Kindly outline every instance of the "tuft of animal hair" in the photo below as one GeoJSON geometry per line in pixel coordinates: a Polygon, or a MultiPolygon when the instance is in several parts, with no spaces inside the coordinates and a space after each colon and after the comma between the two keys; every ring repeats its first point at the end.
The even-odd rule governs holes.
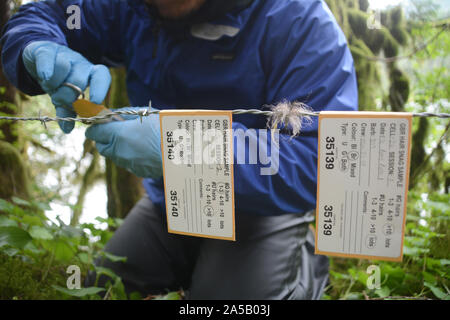
{"type": "Polygon", "coordinates": [[[297,101],[291,102],[287,101],[283,101],[275,105],[269,106],[272,112],[272,113],[268,118],[268,127],[273,130],[279,128],[280,125],[292,132],[291,137],[292,138],[299,135],[303,127],[312,123],[311,115],[313,111],[310,107],[303,103],[297,101]]]}

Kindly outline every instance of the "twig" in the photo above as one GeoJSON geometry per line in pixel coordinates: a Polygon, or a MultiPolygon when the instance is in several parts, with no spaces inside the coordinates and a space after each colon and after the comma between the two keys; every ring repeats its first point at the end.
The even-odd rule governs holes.
{"type": "Polygon", "coordinates": [[[366,300],[370,300],[370,298],[365,291],[364,289],[362,292],[362,293],[365,299],[366,300]]]}
{"type": "Polygon", "coordinates": [[[103,300],[107,300],[110,293],[112,289],[112,285],[110,285],[104,297],[103,296],[103,300]]]}
{"type": "Polygon", "coordinates": [[[45,146],[41,143],[35,139],[34,138],[30,138],[29,141],[34,147],[41,149],[51,154],[55,154],[55,151],[45,146]]]}
{"type": "Polygon", "coordinates": [[[46,278],[49,272],[49,270],[53,261],[56,249],[56,247],[53,247],[49,261],[49,262],[45,271],[41,279],[41,283],[42,281],[43,283],[46,278]]]}
{"type": "Polygon", "coordinates": [[[443,32],[447,30],[449,25],[448,24],[444,24],[443,26],[442,24],[442,29],[438,32],[431,38],[423,44],[415,49],[407,55],[390,57],[385,58],[381,57],[371,56],[366,56],[362,55],[361,57],[371,61],[375,61],[388,63],[392,63],[396,61],[409,58],[413,56],[419,52],[425,49],[430,44],[436,40],[443,32]]]}

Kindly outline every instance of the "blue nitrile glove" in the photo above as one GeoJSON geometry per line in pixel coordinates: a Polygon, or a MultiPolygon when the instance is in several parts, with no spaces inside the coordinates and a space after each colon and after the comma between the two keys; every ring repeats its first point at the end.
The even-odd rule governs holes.
{"type": "MultiPolygon", "coordinates": [[[[107,94],[111,81],[111,77],[108,68],[103,65],[95,65],[90,62],[80,54],[74,51],[69,48],[50,41],[37,41],[29,44],[24,50],[22,58],[25,66],[30,75],[38,82],[43,90],[51,96],[52,101],[56,108],[56,116],[61,117],[76,117],[76,113],[72,110],[72,103],[78,98],[78,93],[72,89],[61,84],[68,82],[78,87],[83,91],[90,85],[90,101],[97,104],[101,104],[107,94]]],[[[59,124],[64,133],[70,133],[74,126],[74,122],[60,121],[59,124]]]]}
{"type": "MultiPolygon", "coordinates": [[[[158,114],[153,114],[149,116],[142,117],[142,124],[139,116],[131,115],[120,115],[126,121],[114,121],[103,124],[97,124],[92,126],[86,130],[86,137],[96,142],[96,146],[100,154],[109,158],[120,167],[127,169],[139,177],[152,178],[158,178],[162,176],[162,159],[161,150],[160,123],[158,114]]],[[[131,107],[114,110],[138,110],[143,109],[138,107],[131,107]]]]}

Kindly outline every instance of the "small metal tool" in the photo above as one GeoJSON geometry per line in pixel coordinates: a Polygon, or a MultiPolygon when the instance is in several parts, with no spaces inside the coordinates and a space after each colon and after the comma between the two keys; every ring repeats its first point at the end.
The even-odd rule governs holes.
{"type": "MultiPolygon", "coordinates": [[[[67,82],[62,85],[72,89],[78,93],[78,98],[80,95],[82,99],[78,99],[72,104],[73,108],[80,118],[103,117],[113,113],[111,110],[102,105],[98,105],[91,102],[85,99],[85,95],[83,91],[77,86],[67,82]]],[[[120,115],[112,115],[111,117],[94,120],[82,120],[83,123],[88,124],[92,124],[105,123],[113,121],[125,121],[120,115]]]]}

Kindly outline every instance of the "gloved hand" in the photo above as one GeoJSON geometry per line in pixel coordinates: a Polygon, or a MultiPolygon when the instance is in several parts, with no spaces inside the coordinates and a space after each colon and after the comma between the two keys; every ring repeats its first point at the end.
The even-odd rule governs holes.
{"type": "MultiPolygon", "coordinates": [[[[85,134],[87,138],[96,142],[96,146],[100,154],[109,158],[120,167],[127,169],[139,177],[152,178],[158,178],[162,176],[162,166],[161,143],[159,114],[153,114],[149,116],[142,117],[142,124],[139,116],[131,115],[120,115],[126,121],[114,121],[103,124],[96,124],[87,129],[85,134]]],[[[130,107],[116,110],[139,110],[139,107],[130,107]]]]}
{"type": "MultiPolygon", "coordinates": [[[[30,75],[38,82],[43,90],[51,96],[52,101],[56,108],[56,115],[59,117],[76,117],[76,113],[72,110],[72,103],[78,98],[78,93],[72,89],[61,84],[68,82],[78,87],[84,91],[90,85],[90,101],[97,104],[101,104],[107,94],[111,81],[111,77],[108,68],[103,65],[94,65],[80,54],[74,51],[69,48],[50,41],[37,41],[29,44],[24,50],[22,57],[25,66],[30,75]]],[[[74,122],[60,121],[59,124],[64,133],[70,133],[74,126],[74,122]]]]}

